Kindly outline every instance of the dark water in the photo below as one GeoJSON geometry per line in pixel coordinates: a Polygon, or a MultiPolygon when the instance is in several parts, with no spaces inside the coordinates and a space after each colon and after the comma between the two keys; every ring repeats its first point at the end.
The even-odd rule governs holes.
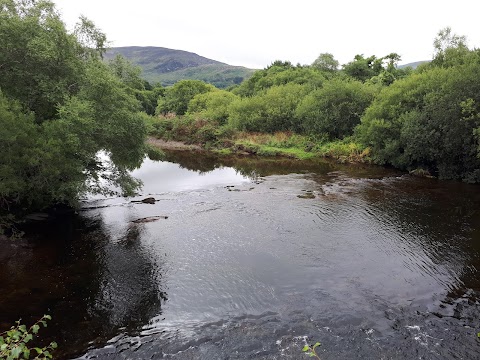
{"type": "Polygon", "coordinates": [[[301,347],[306,343],[322,342],[318,355],[323,359],[480,359],[480,342],[476,335],[480,330],[480,188],[472,185],[417,178],[381,168],[245,158],[220,160],[199,154],[172,153],[165,162],[146,161],[135,174],[145,182],[142,197],[152,196],[159,200],[154,204],[131,203],[129,199],[118,198],[85,201],[81,213],[37,230],[37,235],[15,242],[3,240],[0,255],[0,324],[2,330],[21,316],[28,323],[46,312],[54,317],[48,328],[42,331],[44,341],[55,339],[60,345],[57,358],[144,359],[302,359],[301,347]],[[136,224],[134,220],[153,216],[169,216],[153,222],[136,224]]]}

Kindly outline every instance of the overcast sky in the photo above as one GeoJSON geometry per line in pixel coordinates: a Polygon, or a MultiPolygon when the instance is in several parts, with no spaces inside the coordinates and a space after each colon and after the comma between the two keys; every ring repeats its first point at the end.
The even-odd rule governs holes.
{"type": "Polygon", "coordinates": [[[85,15],[107,34],[112,46],[155,46],[190,51],[206,57],[233,65],[262,68],[277,60],[288,60],[293,63],[311,64],[320,53],[329,52],[342,64],[352,60],[356,54],[383,56],[395,51],[402,56],[402,63],[431,59],[433,51],[432,41],[440,29],[450,25],[454,33],[467,36],[469,47],[480,47],[480,0],[439,0],[435,1],[419,0],[388,1],[374,0],[367,1],[353,0],[326,1],[302,0],[293,1],[273,0],[245,0],[239,1],[217,0],[138,0],[134,1],[104,0],[54,0],[70,30],[80,15],[85,15]]]}

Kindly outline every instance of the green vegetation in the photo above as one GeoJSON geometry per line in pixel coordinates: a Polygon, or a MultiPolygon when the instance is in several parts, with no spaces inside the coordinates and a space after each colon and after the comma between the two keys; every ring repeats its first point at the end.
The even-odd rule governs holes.
{"type": "Polygon", "coordinates": [[[210,88],[205,84],[180,82],[166,91],[159,101],[157,112],[161,116],[151,122],[150,131],[153,135],[202,145],[210,149],[220,149],[227,153],[250,153],[267,156],[288,156],[302,159],[317,156],[331,157],[343,162],[354,161],[368,161],[383,165],[389,165],[419,174],[427,174],[446,179],[459,179],[470,182],[480,182],[480,50],[467,48],[465,37],[456,35],[448,28],[440,31],[434,42],[435,55],[432,61],[423,63],[414,70],[410,67],[399,68],[400,55],[392,53],[382,57],[358,55],[340,69],[332,54],[322,52],[311,66],[293,65],[289,62],[276,61],[266,68],[256,72],[248,79],[227,91],[210,88]]]}
{"type": "Polygon", "coordinates": [[[213,85],[218,88],[226,88],[240,83],[254,72],[254,70],[238,66],[233,66],[209,59],[190,52],[157,47],[116,47],[107,50],[105,57],[108,61],[119,55],[125,58],[134,64],[139,66],[143,71],[143,78],[151,83],[159,83],[163,86],[170,86],[181,80],[200,80],[213,85]]]}
{"type": "Polygon", "coordinates": [[[167,88],[163,96],[159,98],[156,113],[164,115],[168,113],[174,113],[177,115],[184,115],[187,111],[190,101],[197,95],[206,93],[215,90],[215,87],[198,80],[181,80],[171,87],[167,88]]]}
{"type": "Polygon", "coordinates": [[[57,344],[55,342],[51,342],[48,346],[41,347],[34,347],[30,348],[26,345],[38,334],[42,324],[43,327],[47,327],[47,320],[51,320],[50,315],[45,315],[29,328],[17,321],[15,326],[13,326],[8,330],[0,334],[0,358],[2,359],[11,360],[23,358],[24,359],[29,359],[31,355],[35,356],[34,359],[52,359],[52,351],[57,348],[57,344]]]}
{"type": "Polygon", "coordinates": [[[318,354],[316,352],[316,348],[322,345],[318,342],[312,346],[308,345],[308,344],[303,347],[302,350],[304,353],[310,357],[315,357],[320,360],[320,358],[318,354]]]}
{"type": "Polygon", "coordinates": [[[81,18],[73,33],[68,33],[52,3],[48,1],[32,1],[0,0],[0,121],[0,142],[2,146],[2,155],[0,159],[0,233],[16,216],[32,211],[41,210],[58,203],[75,205],[79,196],[88,192],[106,193],[111,191],[110,184],[118,186],[123,194],[132,193],[140,184],[129,175],[129,171],[141,163],[145,152],[144,140],[146,135],[145,114],[142,110],[148,108],[148,100],[142,103],[135,97],[139,92],[147,99],[149,95],[136,71],[119,60],[109,66],[102,61],[106,38],[88,19],[81,18]],[[101,161],[100,152],[108,154],[111,162],[101,161]]]}

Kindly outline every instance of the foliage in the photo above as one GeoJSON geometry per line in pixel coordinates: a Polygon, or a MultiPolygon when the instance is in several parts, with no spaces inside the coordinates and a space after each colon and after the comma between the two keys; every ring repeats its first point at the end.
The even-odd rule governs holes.
{"type": "Polygon", "coordinates": [[[379,83],[387,86],[393,83],[397,79],[407,76],[411,71],[408,69],[399,69],[397,66],[402,57],[396,53],[391,53],[378,59],[375,55],[366,58],[362,55],[356,55],[353,61],[343,65],[343,72],[354,79],[365,82],[365,81],[369,80],[374,83],[379,83]]]}
{"type": "Polygon", "coordinates": [[[449,27],[445,28],[440,30],[435,39],[433,44],[434,46],[434,57],[430,65],[434,67],[447,67],[456,65],[460,65],[464,63],[464,59],[470,52],[467,46],[466,41],[467,41],[465,36],[460,36],[451,32],[453,30],[449,27]]]}
{"type": "Polygon", "coordinates": [[[311,152],[314,145],[310,140],[310,138],[289,132],[276,132],[275,134],[255,133],[241,133],[237,135],[234,147],[237,151],[247,152],[263,156],[282,156],[304,160],[314,157],[315,153],[311,152]]]}
{"type": "Polygon", "coordinates": [[[159,97],[164,95],[165,90],[160,84],[153,87],[141,77],[142,70],[139,66],[135,66],[125,58],[118,54],[114,58],[109,61],[108,65],[112,72],[121,82],[124,85],[127,92],[135,97],[140,103],[143,111],[150,115],[154,115],[157,105],[157,101],[159,97]]]}
{"type": "Polygon", "coordinates": [[[206,93],[215,89],[213,86],[198,80],[181,80],[171,87],[166,89],[164,96],[159,98],[156,114],[161,114],[174,113],[178,115],[184,115],[187,111],[189,102],[198,94],[206,93]]]}
{"type": "Polygon", "coordinates": [[[480,125],[479,119],[480,89],[480,60],[477,54],[475,59],[466,64],[447,68],[431,68],[398,81],[383,90],[368,109],[356,131],[357,138],[365,146],[371,147],[373,159],[380,164],[389,164],[402,169],[424,168],[442,178],[457,179],[461,178],[467,181],[476,182],[480,180],[480,160],[477,156],[478,140],[475,135],[480,125]]]}
{"type": "Polygon", "coordinates": [[[300,124],[296,121],[295,112],[297,106],[306,94],[309,88],[298,84],[290,83],[286,85],[274,86],[264,92],[253,97],[238,99],[232,102],[230,108],[230,112],[229,123],[238,130],[268,132],[272,133],[278,131],[295,131],[300,129],[300,124]]]}
{"type": "Polygon", "coordinates": [[[335,59],[333,55],[329,53],[321,53],[317,58],[312,64],[312,67],[316,68],[321,71],[328,72],[334,72],[338,70],[339,62],[335,59]]]}
{"type": "Polygon", "coordinates": [[[221,125],[225,124],[229,116],[229,105],[238,97],[232,93],[224,90],[218,90],[196,95],[189,103],[188,108],[188,114],[198,114],[198,116],[211,120],[218,121],[221,125]]]}
{"type": "Polygon", "coordinates": [[[51,1],[27,1],[0,0],[0,105],[0,140],[2,144],[2,156],[0,160],[0,218],[4,219],[19,210],[34,211],[59,203],[74,205],[80,195],[88,191],[97,192],[109,192],[108,184],[118,185],[124,193],[132,193],[140,183],[130,177],[128,171],[139,165],[143,159],[146,130],[139,103],[129,88],[101,61],[106,37],[83,17],[74,34],[68,34],[51,1]],[[98,154],[102,151],[110,156],[111,162],[102,162],[98,154]]]}
{"type": "Polygon", "coordinates": [[[154,115],[156,110],[157,104],[159,97],[164,96],[165,90],[161,85],[157,84],[152,88],[149,83],[145,83],[145,87],[148,87],[152,89],[139,90],[135,90],[131,91],[137,100],[139,101],[143,111],[149,115],[154,115]]]}
{"type": "Polygon", "coordinates": [[[314,68],[306,66],[294,66],[289,62],[275,61],[274,63],[265,69],[256,71],[249,79],[241,83],[237,88],[233,89],[234,93],[242,97],[249,97],[263,93],[266,90],[274,86],[286,85],[290,83],[303,85],[307,85],[310,90],[320,87],[325,79],[325,74],[314,68]]]}
{"type": "Polygon", "coordinates": [[[47,327],[47,320],[51,320],[50,315],[45,315],[28,329],[18,321],[17,321],[15,326],[13,326],[8,330],[0,334],[0,358],[3,359],[10,360],[22,358],[25,359],[29,359],[31,355],[35,355],[34,359],[52,359],[52,350],[56,349],[58,345],[54,342],[51,342],[48,346],[28,348],[27,344],[38,334],[42,324],[43,327],[47,327]]]}
{"type": "Polygon", "coordinates": [[[316,348],[322,345],[318,342],[311,346],[307,344],[302,348],[302,351],[311,357],[315,357],[320,360],[320,358],[316,352],[316,348]]]}
{"type": "Polygon", "coordinates": [[[296,111],[296,116],[300,121],[305,132],[318,134],[325,133],[331,138],[341,138],[351,135],[355,126],[360,123],[360,118],[364,111],[369,106],[375,95],[375,87],[367,85],[355,80],[345,80],[338,78],[325,82],[323,87],[308,94],[299,105],[296,111]]]}
{"type": "Polygon", "coordinates": [[[351,138],[347,138],[343,139],[317,143],[315,147],[311,150],[320,156],[334,159],[339,162],[343,163],[364,162],[370,162],[370,156],[371,152],[370,149],[357,142],[351,138]]]}
{"type": "Polygon", "coordinates": [[[133,65],[123,57],[121,55],[117,55],[107,63],[113,74],[117,76],[124,85],[132,89],[141,90],[145,90],[145,83],[141,76],[142,71],[140,67],[133,65]]]}
{"type": "Polygon", "coordinates": [[[171,140],[180,141],[188,144],[213,145],[218,140],[221,135],[221,127],[219,127],[217,122],[199,118],[194,115],[184,115],[186,116],[162,117],[158,117],[150,124],[151,134],[162,138],[166,140],[171,140]]]}
{"type": "Polygon", "coordinates": [[[382,65],[382,59],[375,56],[374,55],[366,58],[362,54],[354,56],[354,60],[344,65],[343,66],[343,70],[346,74],[355,79],[361,81],[365,81],[375,76],[379,75],[383,68],[382,65]]]}
{"type": "Polygon", "coordinates": [[[74,35],[68,34],[52,3],[48,1],[26,1],[0,0],[0,44],[2,44],[0,52],[0,87],[5,95],[19,101],[34,113],[36,120],[40,122],[55,117],[57,104],[63,102],[65,96],[71,95],[78,91],[78,83],[82,78],[83,63],[81,58],[85,55],[85,49],[77,41],[74,35]]]}

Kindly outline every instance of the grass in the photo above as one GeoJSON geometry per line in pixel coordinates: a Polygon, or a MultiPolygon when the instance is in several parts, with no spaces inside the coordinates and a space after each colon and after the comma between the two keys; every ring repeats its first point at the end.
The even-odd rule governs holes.
{"type": "Polygon", "coordinates": [[[179,116],[169,114],[165,116],[150,117],[146,122],[150,135],[167,140],[175,140],[190,144],[196,144],[219,155],[231,155],[236,153],[245,154],[251,154],[268,157],[285,157],[304,160],[320,157],[331,158],[342,163],[353,162],[370,162],[370,149],[363,147],[350,138],[330,141],[324,136],[312,136],[296,134],[292,132],[260,133],[239,132],[227,126],[220,126],[215,122],[189,115],[179,116]]]}

